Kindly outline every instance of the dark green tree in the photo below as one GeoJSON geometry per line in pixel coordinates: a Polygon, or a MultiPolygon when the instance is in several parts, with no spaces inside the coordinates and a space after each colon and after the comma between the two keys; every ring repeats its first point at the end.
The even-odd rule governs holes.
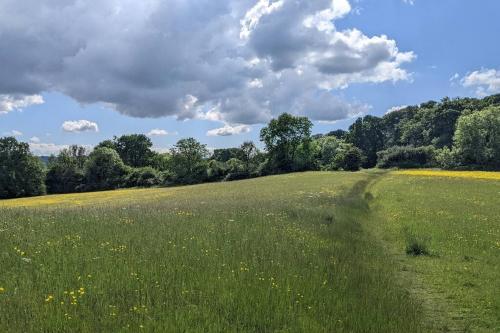
{"type": "Polygon", "coordinates": [[[115,189],[125,185],[127,176],[130,170],[123,162],[117,152],[111,148],[101,147],[102,148],[97,148],[90,154],[85,166],[85,180],[87,189],[94,190],[115,189]]]}
{"type": "Polygon", "coordinates": [[[83,190],[84,178],[84,166],[87,156],[85,148],[77,145],[73,145],[68,148],[61,151],[58,156],[50,159],[45,182],[48,193],[71,193],[83,190]]]}
{"type": "Polygon", "coordinates": [[[343,143],[337,152],[333,161],[333,165],[338,169],[346,171],[358,171],[360,168],[363,161],[363,155],[361,150],[351,144],[343,143]]]}
{"type": "Polygon", "coordinates": [[[307,146],[311,140],[311,134],[312,122],[306,117],[298,117],[285,113],[275,119],[271,120],[267,127],[263,128],[260,133],[260,139],[264,142],[269,155],[269,158],[275,171],[280,172],[293,171],[297,169],[297,165],[294,163],[297,152],[301,144],[303,150],[307,150],[307,146]]]}
{"type": "Polygon", "coordinates": [[[208,156],[208,151],[205,146],[193,138],[180,139],[171,150],[172,160],[171,158],[172,171],[174,175],[174,178],[177,183],[190,184],[201,182],[206,179],[206,159],[208,156]]]}
{"type": "Polygon", "coordinates": [[[151,139],[143,134],[133,134],[129,135],[124,135],[120,137],[115,137],[114,142],[114,147],[120,156],[122,160],[126,165],[134,167],[142,167],[149,166],[154,155],[154,153],[151,149],[153,145],[151,139]]]}
{"type": "Polygon", "coordinates": [[[377,152],[384,148],[384,139],[382,119],[377,117],[368,115],[362,118],[359,118],[350,126],[347,141],[360,149],[366,158],[362,166],[365,168],[370,168],[375,166],[377,161],[377,152]]]}
{"type": "Polygon", "coordinates": [[[43,165],[39,158],[32,155],[27,143],[19,142],[13,137],[0,138],[0,198],[12,198],[41,195],[45,193],[44,178],[45,177],[43,165]]]}
{"type": "Polygon", "coordinates": [[[255,168],[256,167],[254,162],[255,158],[258,154],[259,153],[257,148],[254,143],[250,141],[245,141],[240,147],[241,153],[241,157],[240,159],[243,163],[245,167],[244,171],[250,174],[255,168]]]}

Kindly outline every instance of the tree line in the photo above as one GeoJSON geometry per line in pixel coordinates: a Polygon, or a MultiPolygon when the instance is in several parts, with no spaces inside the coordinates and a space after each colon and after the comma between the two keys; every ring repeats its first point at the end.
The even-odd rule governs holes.
{"type": "Polygon", "coordinates": [[[206,146],[193,138],[180,139],[167,153],[154,152],[151,140],[143,134],[125,135],[101,142],[91,151],[76,145],[63,150],[56,156],[51,156],[46,166],[30,152],[29,145],[10,137],[0,138],[0,198],[12,198],[48,194],[105,190],[130,187],[145,187],[235,180],[281,173],[312,170],[335,170],[356,171],[362,168],[394,168],[438,167],[449,169],[473,169],[500,170],[500,94],[481,99],[469,98],[443,99],[439,102],[431,101],[415,106],[409,106],[379,117],[369,115],[356,120],[347,131],[338,130],[323,134],[311,135],[312,123],[307,117],[298,117],[285,113],[274,119],[261,130],[260,137],[266,151],[260,151],[253,142],[244,142],[240,147],[214,150],[211,154],[206,146]]]}

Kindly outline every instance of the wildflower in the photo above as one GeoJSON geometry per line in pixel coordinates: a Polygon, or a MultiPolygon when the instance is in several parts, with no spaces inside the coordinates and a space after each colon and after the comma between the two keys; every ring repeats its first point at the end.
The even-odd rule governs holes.
{"type": "Polygon", "coordinates": [[[45,302],[49,302],[53,301],[54,298],[53,295],[48,295],[46,299],[45,298],[45,302]]]}
{"type": "Polygon", "coordinates": [[[4,293],[5,291],[6,290],[2,287],[0,287],[0,293],[4,293]]]}

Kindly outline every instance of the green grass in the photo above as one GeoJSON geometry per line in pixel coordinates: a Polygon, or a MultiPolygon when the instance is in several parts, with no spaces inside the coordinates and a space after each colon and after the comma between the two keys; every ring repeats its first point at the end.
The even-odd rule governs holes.
{"type": "Polygon", "coordinates": [[[345,173],[312,172],[269,177],[243,181],[161,189],[117,191],[0,201],[0,332],[406,332],[494,332],[499,330],[500,297],[499,293],[500,223],[500,181],[462,178],[418,177],[403,174],[372,172],[345,173]]]}
{"type": "MultiPolygon", "coordinates": [[[[0,211],[0,287],[5,289],[0,295],[0,332],[69,332],[136,332],[140,330],[166,332],[421,332],[421,307],[396,280],[391,259],[384,254],[380,245],[364,232],[361,223],[368,212],[361,194],[372,173],[303,173],[244,181],[145,191],[122,191],[116,200],[102,201],[106,194],[85,195],[85,205],[69,205],[65,196],[43,198],[52,205],[9,208],[19,206],[19,201],[9,202],[0,211]]],[[[33,203],[43,199],[32,198],[20,202],[33,203]]]]}
{"type": "Polygon", "coordinates": [[[389,174],[370,188],[376,200],[372,204],[376,217],[370,226],[384,241],[391,253],[398,258],[403,271],[401,276],[413,285],[413,293],[424,302],[425,315],[429,329],[480,332],[500,332],[500,181],[462,178],[420,177],[393,174],[389,174]],[[427,251],[427,255],[409,256],[404,253],[411,242],[422,244],[427,251]]]}

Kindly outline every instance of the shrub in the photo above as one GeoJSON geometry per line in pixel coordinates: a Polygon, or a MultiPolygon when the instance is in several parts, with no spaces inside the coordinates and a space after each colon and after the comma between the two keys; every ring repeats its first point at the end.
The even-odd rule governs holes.
{"type": "Polygon", "coordinates": [[[452,169],[456,168],[460,165],[459,158],[455,150],[450,149],[446,147],[441,149],[437,149],[435,152],[435,160],[438,167],[445,169],[452,169]]]}
{"type": "Polygon", "coordinates": [[[404,146],[395,146],[377,153],[378,157],[378,161],[377,166],[380,168],[390,168],[394,167],[403,168],[409,168],[430,167],[435,166],[435,149],[431,146],[422,147],[404,146]]]}
{"type": "Polygon", "coordinates": [[[139,168],[132,169],[132,171],[128,174],[127,179],[127,186],[134,187],[150,187],[160,185],[163,181],[162,176],[159,171],[151,167],[145,167],[139,168]]]}
{"type": "Polygon", "coordinates": [[[429,247],[428,245],[429,241],[429,237],[424,237],[418,236],[413,232],[407,229],[404,230],[406,237],[406,255],[419,256],[425,255],[424,256],[430,255],[429,247]]]}
{"type": "Polygon", "coordinates": [[[358,148],[350,144],[343,144],[337,152],[333,161],[333,169],[341,169],[347,171],[357,171],[360,169],[363,159],[362,151],[358,148]]]}

